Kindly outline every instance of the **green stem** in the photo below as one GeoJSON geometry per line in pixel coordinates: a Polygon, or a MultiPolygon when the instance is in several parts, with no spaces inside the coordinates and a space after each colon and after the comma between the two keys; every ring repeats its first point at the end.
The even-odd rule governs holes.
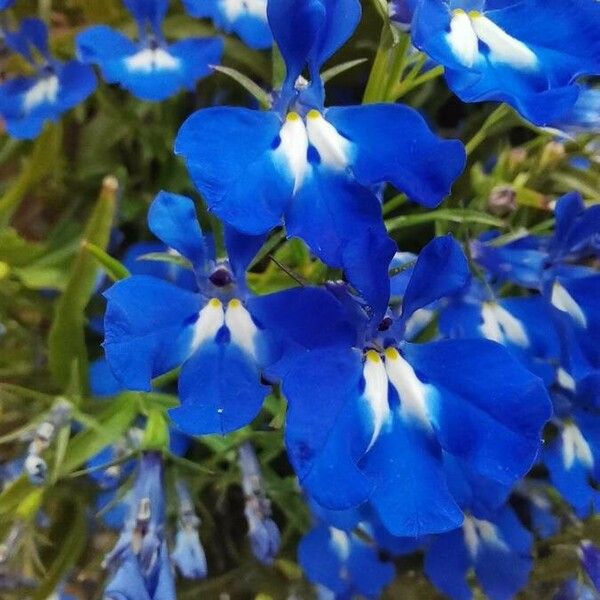
{"type": "Polygon", "coordinates": [[[404,194],[398,194],[390,199],[390,200],[383,205],[382,210],[383,215],[386,216],[395,209],[403,204],[407,201],[407,196],[404,194]]]}
{"type": "Polygon", "coordinates": [[[510,113],[510,109],[506,104],[501,104],[488,116],[481,127],[466,145],[466,149],[467,155],[471,155],[478,146],[486,140],[490,129],[496,125],[506,117],[510,113]]]}

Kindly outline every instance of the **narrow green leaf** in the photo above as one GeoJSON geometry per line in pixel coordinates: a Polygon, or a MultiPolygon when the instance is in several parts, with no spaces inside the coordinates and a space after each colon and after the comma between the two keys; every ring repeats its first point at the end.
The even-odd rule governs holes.
{"type": "Polygon", "coordinates": [[[192,267],[191,262],[182,256],[177,254],[173,254],[165,252],[154,252],[139,256],[136,260],[145,260],[152,261],[165,262],[179,266],[185,268],[191,269],[192,267]]]}
{"type": "Polygon", "coordinates": [[[494,226],[495,227],[503,227],[506,225],[504,221],[496,217],[473,210],[465,209],[440,209],[442,210],[400,216],[386,221],[386,228],[390,231],[436,221],[447,221],[459,223],[476,223],[494,226]]]}
{"type": "Polygon", "coordinates": [[[271,105],[271,99],[269,94],[248,77],[236,69],[219,65],[212,66],[215,71],[216,71],[224,74],[231,78],[245,89],[258,101],[262,108],[269,108],[271,105]]]}
{"type": "Polygon", "coordinates": [[[106,272],[110,278],[114,281],[122,280],[130,276],[129,270],[119,261],[111,256],[101,248],[90,242],[85,241],[82,245],[85,249],[93,255],[106,272]]]}
{"type": "MultiPolygon", "coordinates": [[[[84,331],[85,325],[85,309],[95,289],[98,267],[96,259],[82,246],[79,250],[71,267],[68,283],[55,308],[55,313],[49,336],[49,364],[51,373],[56,383],[64,389],[68,385],[72,374],[71,370],[74,363],[79,372],[79,380],[82,384],[82,392],[87,393],[88,365],[84,331]]],[[[96,204],[87,224],[82,243],[89,242],[101,248],[107,248],[115,211],[118,185],[114,177],[106,177],[96,204]]]]}
{"type": "Polygon", "coordinates": [[[364,64],[369,59],[365,58],[358,58],[360,59],[351,60],[340,64],[330,68],[326,70],[321,73],[321,78],[324,83],[326,83],[335,77],[361,64],[364,64]]]}

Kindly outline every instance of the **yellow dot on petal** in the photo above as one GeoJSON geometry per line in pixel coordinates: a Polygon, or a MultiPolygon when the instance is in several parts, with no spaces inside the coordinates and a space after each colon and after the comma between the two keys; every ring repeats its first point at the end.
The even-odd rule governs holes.
{"type": "Polygon", "coordinates": [[[307,118],[312,119],[317,119],[321,117],[321,113],[319,111],[315,109],[312,109],[308,112],[307,117],[307,118]]]}
{"type": "Polygon", "coordinates": [[[300,117],[298,113],[292,111],[287,114],[286,120],[289,121],[296,121],[300,119],[300,117]]]}
{"type": "Polygon", "coordinates": [[[212,298],[209,302],[209,305],[214,308],[222,307],[221,306],[222,304],[220,300],[216,298],[212,298]]]}
{"type": "Polygon", "coordinates": [[[380,362],[380,358],[379,354],[375,351],[374,350],[371,350],[367,351],[366,356],[367,360],[374,362],[380,362]]]}
{"type": "Polygon", "coordinates": [[[473,11],[469,11],[468,16],[471,18],[477,18],[482,16],[481,12],[476,10],[471,10],[473,11]]]}
{"type": "Polygon", "coordinates": [[[241,305],[241,303],[239,299],[235,298],[229,301],[228,307],[231,308],[239,308],[241,305]]]}
{"type": "Polygon", "coordinates": [[[396,348],[392,347],[389,347],[385,349],[385,353],[386,359],[391,360],[396,360],[399,358],[399,354],[396,348]]]}
{"type": "Polygon", "coordinates": [[[465,9],[459,8],[452,10],[452,15],[454,16],[466,14],[464,10],[465,9]]]}

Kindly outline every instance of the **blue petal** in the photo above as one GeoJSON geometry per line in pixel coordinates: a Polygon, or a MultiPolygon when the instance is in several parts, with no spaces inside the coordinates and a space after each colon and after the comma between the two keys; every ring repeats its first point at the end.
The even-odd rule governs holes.
{"type": "Polygon", "coordinates": [[[392,582],[395,576],[395,569],[393,563],[381,560],[376,547],[367,544],[355,536],[352,536],[352,544],[350,554],[347,565],[348,572],[351,573],[355,588],[357,593],[367,598],[378,598],[382,593],[385,586],[392,582]]]}
{"type": "Polygon", "coordinates": [[[540,447],[541,431],[551,414],[550,403],[542,382],[517,363],[501,345],[484,340],[452,340],[419,345],[407,344],[403,351],[420,379],[428,383],[436,391],[429,396],[431,417],[439,440],[446,451],[460,458],[475,471],[500,483],[510,483],[521,477],[530,469],[540,447]]]}
{"type": "Polygon", "coordinates": [[[470,273],[465,255],[461,247],[451,236],[437,237],[427,244],[420,253],[405,291],[402,304],[402,318],[405,322],[416,310],[427,306],[438,299],[457,293],[466,287],[470,280],[470,273]]]}
{"type": "Polygon", "coordinates": [[[105,25],[98,25],[89,28],[83,31],[77,36],[76,42],[78,58],[82,61],[88,63],[100,64],[104,62],[115,61],[120,61],[125,57],[135,54],[138,50],[138,46],[130,39],[120,32],[105,25]]]}
{"type": "Polygon", "coordinates": [[[109,582],[104,592],[105,597],[111,600],[154,600],[147,590],[145,581],[140,568],[137,557],[132,551],[127,551],[124,555],[117,570],[109,582]]]}
{"type": "Polygon", "coordinates": [[[376,481],[370,500],[383,524],[394,536],[417,537],[427,534],[452,530],[461,524],[463,516],[448,489],[443,471],[440,447],[430,434],[415,423],[406,421],[397,409],[392,412],[390,420],[361,464],[366,474],[376,481]]]}
{"type": "Polygon", "coordinates": [[[357,467],[357,462],[368,446],[369,434],[359,400],[361,392],[362,361],[359,353],[349,349],[338,348],[311,351],[298,356],[284,378],[282,389],[288,401],[285,436],[288,456],[302,484],[317,502],[327,508],[340,510],[355,506],[366,500],[371,487],[370,483],[357,467]]]}
{"type": "Polygon", "coordinates": [[[223,3],[219,0],[184,0],[184,5],[188,13],[193,16],[203,18],[208,17],[212,19],[217,27],[228,33],[235,32],[251,49],[262,49],[270,47],[274,41],[266,17],[267,0],[263,0],[265,12],[264,16],[252,11],[240,0],[239,5],[239,12],[231,16],[223,3]]]}
{"type": "Polygon", "coordinates": [[[134,276],[116,283],[105,294],[107,305],[105,320],[105,352],[113,374],[126,388],[150,391],[150,379],[174,368],[189,356],[191,335],[190,325],[194,323],[203,302],[198,295],[180,289],[166,282],[148,276],[134,276]]]}
{"type": "Polygon", "coordinates": [[[513,596],[526,585],[533,562],[531,555],[533,537],[530,532],[525,529],[512,510],[507,506],[498,512],[493,522],[499,533],[499,540],[480,538],[481,545],[475,559],[475,571],[478,579],[487,597],[491,600],[507,600],[513,596]]]}
{"type": "Polygon", "coordinates": [[[179,131],[175,144],[175,153],[183,156],[193,181],[212,211],[230,225],[242,232],[254,235],[263,233],[280,223],[285,204],[292,199],[293,181],[282,169],[278,169],[270,155],[281,128],[281,122],[276,114],[240,108],[215,107],[198,111],[186,120],[179,131]]]}
{"type": "Polygon", "coordinates": [[[97,84],[97,80],[93,70],[90,66],[83,64],[78,61],[74,60],[68,62],[61,66],[59,73],[59,86],[58,103],[62,111],[72,108],[85,100],[96,88],[97,84]]]}
{"type": "Polygon", "coordinates": [[[123,391],[123,387],[115,378],[106,359],[98,359],[90,364],[89,377],[91,390],[93,395],[101,397],[111,396],[123,391]]]}
{"type": "Polygon", "coordinates": [[[226,225],[224,227],[224,235],[228,258],[235,278],[238,280],[238,285],[244,282],[247,268],[263,245],[266,239],[266,235],[250,236],[239,232],[233,228],[226,225]]]}
{"type": "Polygon", "coordinates": [[[123,0],[125,5],[137,21],[142,25],[147,22],[154,28],[155,32],[159,31],[168,9],[168,0],[123,0]]]}
{"type": "Polygon", "coordinates": [[[472,600],[472,592],[466,581],[467,572],[471,565],[471,560],[465,544],[463,530],[459,529],[443,535],[435,536],[426,551],[424,566],[424,571],[426,575],[437,588],[454,600],[472,600]]]}
{"type": "Polygon", "coordinates": [[[205,342],[183,366],[179,382],[180,406],[169,411],[172,420],[179,429],[191,435],[218,433],[224,434],[238,429],[251,422],[258,413],[268,392],[268,388],[260,384],[260,371],[257,364],[236,345],[226,342],[205,342]]]}
{"type": "Polygon", "coordinates": [[[190,198],[179,195],[161,191],[152,202],[148,214],[148,224],[151,231],[169,247],[175,250],[190,261],[201,274],[205,268],[204,264],[206,260],[206,247],[202,232],[197,218],[195,205],[190,198]]]}
{"type": "Polygon", "coordinates": [[[20,54],[28,61],[33,62],[34,60],[31,50],[31,46],[39,52],[43,57],[49,59],[48,33],[48,29],[46,25],[41,19],[33,18],[25,18],[20,23],[20,28],[16,31],[12,31],[8,30],[3,32],[7,46],[12,50],[20,54]]]}
{"type": "Polygon", "coordinates": [[[450,191],[451,185],[464,169],[466,158],[463,144],[456,140],[442,140],[433,134],[422,117],[413,109],[397,104],[377,104],[375,105],[331,108],[326,111],[326,117],[342,135],[353,143],[355,155],[351,167],[358,180],[365,185],[376,185],[387,181],[407,194],[410,199],[431,208],[437,206],[450,191]]]}
{"type": "Polygon", "coordinates": [[[15,0],[0,0],[0,10],[5,10],[9,8],[14,4],[15,0]]]}
{"type": "Polygon", "coordinates": [[[276,2],[270,1],[267,6],[268,21],[286,65],[286,87],[292,87],[306,65],[310,51],[315,45],[319,32],[326,20],[326,7],[322,0],[280,0],[276,2]]]}
{"type": "Polygon", "coordinates": [[[600,590],[600,549],[589,541],[584,541],[581,546],[581,560],[587,574],[593,583],[597,590],[600,590]]]}

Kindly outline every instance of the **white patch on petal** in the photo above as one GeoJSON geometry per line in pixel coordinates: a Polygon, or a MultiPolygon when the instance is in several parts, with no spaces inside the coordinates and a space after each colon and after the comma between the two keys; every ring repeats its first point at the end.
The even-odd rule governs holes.
{"type": "Polygon", "coordinates": [[[472,13],[470,16],[472,26],[478,38],[489,47],[489,59],[494,62],[507,64],[517,69],[524,70],[532,70],[536,68],[538,63],[537,57],[533,51],[522,42],[508,34],[491,20],[481,14],[476,14],[472,13]]]}
{"type": "Polygon", "coordinates": [[[594,460],[592,452],[589,445],[576,425],[570,423],[565,426],[561,434],[562,438],[562,452],[563,464],[566,470],[570,470],[576,460],[588,468],[592,468],[594,464],[594,460]]]}
{"type": "Polygon", "coordinates": [[[311,110],[307,115],[306,126],[309,142],[318,151],[322,164],[334,170],[343,170],[348,166],[352,152],[352,143],[348,140],[339,134],[333,125],[325,120],[321,114],[316,110],[311,110]]]}
{"type": "Polygon", "coordinates": [[[139,72],[150,73],[153,71],[174,71],[180,69],[180,61],[161,48],[154,49],[146,48],[125,59],[125,65],[128,70],[132,72],[139,72]]]}
{"type": "Polygon", "coordinates": [[[503,344],[507,341],[518,346],[525,348],[529,347],[530,341],[521,321],[517,319],[509,312],[500,305],[492,302],[485,302],[482,307],[482,315],[483,323],[479,329],[486,338],[503,344]]]}
{"type": "Polygon", "coordinates": [[[242,16],[252,16],[260,19],[265,22],[267,22],[267,0],[221,0],[220,4],[223,11],[224,15],[228,21],[232,22],[242,16]]]}
{"type": "Polygon", "coordinates": [[[279,133],[280,143],[274,152],[276,158],[282,162],[287,170],[289,171],[294,183],[293,194],[301,187],[309,169],[309,164],[307,159],[308,143],[308,135],[303,121],[297,113],[292,112],[287,115],[286,120],[279,133]]]}
{"type": "Polygon", "coordinates": [[[388,379],[384,365],[378,353],[370,349],[366,354],[366,358],[363,370],[363,374],[365,381],[365,387],[362,398],[365,399],[373,415],[373,432],[368,449],[373,445],[380,433],[389,413],[388,392],[388,379]]]}
{"type": "Polygon", "coordinates": [[[225,317],[222,304],[218,299],[213,298],[200,310],[198,318],[194,326],[191,346],[193,351],[199,348],[201,344],[210,339],[214,338],[219,330],[223,325],[225,321],[225,317]]]}
{"type": "Polygon", "coordinates": [[[423,426],[427,429],[431,429],[431,425],[427,408],[427,395],[428,391],[427,386],[419,380],[410,364],[403,358],[396,349],[392,347],[388,347],[385,352],[385,365],[388,377],[390,382],[396,390],[400,399],[401,406],[400,410],[403,415],[415,419],[423,426]]]}
{"type": "Polygon", "coordinates": [[[350,554],[350,541],[348,535],[343,531],[333,527],[329,528],[331,539],[331,543],[341,561],[344,562],[347,560],[350,554]]]}
{"type": "Polygon", "coordinates": [[[256,361],[258,358],[257,340],[260,332],[248,311],[238,299],[232,299],[228,304],[225,316],[225,323],[230,332],[232,342],[241,348],[256,361]]]}
{"type": "Polygon", "coordinates": [[[446,36],[447,42],[458,61],[465,66],[471,68],[476,62],[479,54],[478,45],[478,39],[473,27],[471,20],[464,10],[458,9],[453,12],[450,24],[450,31],[446,36]]]}
{"type": "Polygon", "coordinates": [[[52,76],[42,78],[26,92],[23,97],[23,102],[22,106],[25,113],[28,113],[39,105],[47,103],[52,104],[56,102],[59,91],[59,78],[55,75],[50,75],[52,76]]]}
{"type": "Polygon", "coordinates": [[[497,528],[494,524],[488,521],[477,519],[471,516],[466,516],[463,525],[463,534],[466,546],[471,556],[476,557],[482,544],[487,545],[494,546],[506,552],[510,552],[510,549],[501,537],[497,528]]]}
{"type": "Polygon", "coordinates": [[[582,309],[569,293],[560,283],[555,282],[552,289],[551,300],[552,305],[558,309],[569,314],[581,327],[586,328],[587,326],[587,319],[582,309]]]}
{"type": "Polygon", "coordinates": [[[564,369],[561,366],[557,371],[557,381],[560,386],[569,391],[574,392],[576,391],[576,383],[573,377],[564,369]]]}

